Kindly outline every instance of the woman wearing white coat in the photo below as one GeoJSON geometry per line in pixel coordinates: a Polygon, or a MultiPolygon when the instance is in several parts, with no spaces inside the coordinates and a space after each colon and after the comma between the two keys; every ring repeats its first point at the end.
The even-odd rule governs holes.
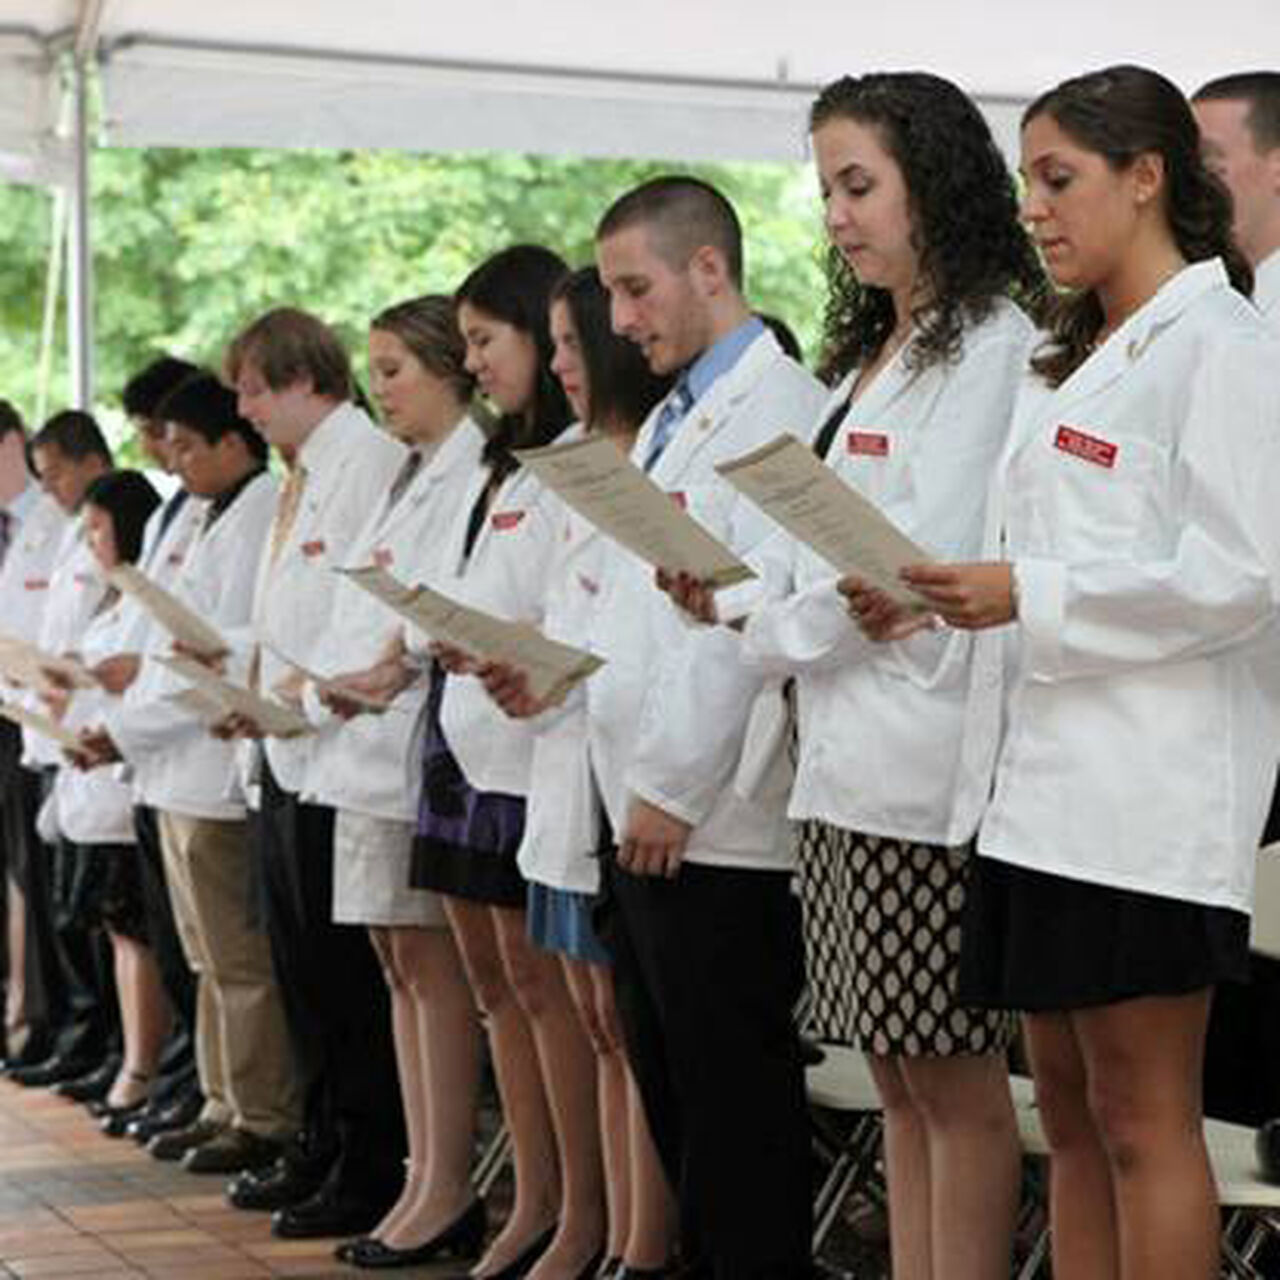
{"type": "MultiPolygon", "coordinates": [[[[106,1118],[134,1112],[146,1103],[154,1070],[168,1028],[169,1007],[154,954],[147,943],[139,866],[132,821],[132,788],[113,770],[82,771],[66,765],[58,770],[53,795],[58,828],[63,838],[75,844],[84,888],[82,903],[90,924],[104,927],[110,940],[124,1049],[122,1064],[99,1111],[106,1118]]],[[[87,547],[104,575],[121,563],[134,563],[141,552],[144,524],[161,499],[141,472],[116,470],[90,483],[82,508],[87,547]]],[[[80,655],[91,667],[118,655],[126,648],[131,616],[115,590],[109,590],[81,639],[80,655]]],[[[69,729],[89,724],[109,700],[106,692],[94,689],[72,694],[65,722],[69,729]]]]}
{"type": "MultiPolygon", "coordinates": [[[[448,1250],[467,1257],[478,1251],[486,1222],[469,1180],[480,1072],[477,1014],[440,898],[432,892],[407,887],[421,784],[419,720],[426,701],[426,684],[417,680],[376,715],[346,694],[376,689],[383,655],[402,630],[397,616],[351,583],[340,583],[333,623],[313,663],[330,682],[307,685],[306,704],[321,725],[313,741],[309,797],[335,808],[334,921],[367,926],[389,988],[399,1082],[410,1147],[402,1195],[369,1235],[338,1246],[338,1257],[364,1267],[412,1265],[448,1250]]],[[[351,566],[375,564],[407,582],[436,581],[447,571],[443,554],[453,528],[464,516],[463,499],[480,466],[485,434],[468,411],[474,392],[451,297],[419,297],[390,307],[372,321],[369,338],[371,387],[389,429],[412,451],[346,555],[351,566]]]]}
{"type": "MultiPolygon", "coordinates": [[[[523,832],[533,741],[532,728],[506,719],[462,654],[435,647],[423,756],[423,784],[412,883],[441,892],[468,977],[485,1019],[504,1113],[513,1140],[516,1192],[512,1213],[471,1274],[491,1280],[527,1274],[546,1280],[577,1274],[581,1264],[562,1246],[594,1248],[602,1207],[592,1203],[590,1165],[600,1157],[588,1140],[557,1151],[544,1079],[562,1082],[570,1099],[592,1088],[593,1056],[554,958],[534,948],[525,928],[525,885],[515,860],[523,832]]],[[[549,296],[566,267],[554,253],[524,244],[500,252],[472,271],[457,292],[458,323],[467,348],[466,366],[500,414],[447,541],[443,572],[430,584],[446,594],[511,620],[540,624],[556,535],[559,504],[511,455],[514,448],[550,443],[568,424],[570,409],[550,369],[549,296]]]]}
{"type": "MultiPolygon", "coordinates": [[[[953,819],[967,684],[967,654],[951,654],[939,635],[918,631],[883,647],[868,643],[850,622],[834,571],[806,548],[779,538],[788,550],[789,595],[752,613],[743,632],[746,658],[772,675],[796,677],[800,753],[789,813],[801,821],[801,877],[827,974],[818,985],[822,1033],[856,1042],[868,1055],[884,1105],[893,1272],[906,1280],[946,1277],[992,1280],[1007,1275],[1019,1177],[1019,1155],[1004,1056],[1014,1028],[1009,1016],[970,1010],[955,998],[959,935],[974,824],[957,832],[953,819]]],[[[1038,291],[1043,279],[1018,216],[1010,178],[982,116],[959,89],[923,72],[843,78],[824,89],[811,110],[812,135],[833,252],[832,302],[828,309],[828,370],[843,375],[823,413],[815,447],[833,469],[889,515],[908,535],[942,556],[970,555],[981,545],[985,489],[1005,438],[1035,329],[1007,295],[1038,291]]]]}
{"type": "MultiPolygon", "coordinates": [[[[589,1096],[562,1118],[567,1124],[599,1124],[608,1219],[601,1277],[637,1277],[662,1273],[670,1251],[675,1209],[625,1057],[609,959],[591,920],[600,881],[600,852],[611,840],[588,751],[585,690],[580,686],[554,708],[530,696],[523,672],[495,664],[483,672],[487,690],[514,717],[537,716],[526,824],[517,862],[528,883],[529,931],[537,945],[557,954],[597,1060],[598,1117],[586,1109],[589,1096]]],[[[611,331],[609,299],[593,266],[566,276],[553,295],[549,320],[556,353],[552,365],[579,420],[629,453],[641,424],[670,382],[651,373],[637,347],[611,331]]],[[[590,633],[590,617],[601,588],[602,557],[608,541],[591,525],[567,507],[560,515],[561,530],[545,602],[544,631],[562,642],[582,646],[590,633]]]]}
{"type": "Polygon", "coordinates": [[[984,799],[1003,713],[1004,734],[966,922],[962,991],[985,1004],[1022,1010],[1052,1162],[1053,1272],[1062,1280],[1203,1280],[1217,1273],[1218,1213],[1200,1125],[1200,1071],[1213,985],[1246,969],[1252,866],[1274,773],[1280,714],[1275,667],[1278,524],[1274,496],[1280,433],[1274,378],[1280,352],[1245,299],[1251,274],[1231,239],[1229,198],[1203,166],[1192,112],[1173,84],[1142,68],[1116,67],[1066,82],[1034,102],[1023,117],[1024,214],[1065,297],[1035,368],[1040,386],[1021,405],[994,499],[988,563],[907,570],[945,622],[962,627],[1014,626],[979,646],[964,773],[984,799]]]}

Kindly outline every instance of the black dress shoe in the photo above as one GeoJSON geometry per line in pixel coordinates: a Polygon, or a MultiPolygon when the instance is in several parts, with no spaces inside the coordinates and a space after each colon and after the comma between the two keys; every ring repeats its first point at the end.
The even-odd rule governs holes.
{"type": "Polygon", "coordinates": [[[371,1237],[351,1242],[351,1246],[340,1259],[366,1269],[388,1269],[412,1266],[427,1262],[444,1254],[449,1254],[458,1259],[468,1259],[478,1255],[487,1227],[486,1212],[483,1202],[477,1198],[457,1219],[421,1245],[407,1248],[396,1248],[371,1237]]]}
{"type": "MultiPolygon", "coordinates": [[[[474,1276],[474,1280],[519,1280],[531,1270],[536,1262],[549,1247],[556,1233],[556,1227],[554,1224],[527,1245],[519,1255],[504,1267],[496,1271],[474,1276]]],[[[593,1259],[592,1268],[596,1265],[593,1259]]]]}
{"type": "Polygon", "coordinates": [[[391,1202],[373,1201],[365,1197],[324,1187],[307,1199],[277,1210],[272,1217],[272,1235],[288,1239],[300,1239],[363,1234],[367,1232],[380,1220],[391,1202]]]}
{"type": "Polygon", "coordinates": [[[39,1064],[48,1060],[54,1054],[54,1039],[46,1032],[40,1031],[29,1034],[22,1048],[16,1052],[7,1054],[0,1068],[7,1075],[11,1075],[14,1071],[39,1064]]]}
{"type": "Polygon", "coordinates": [[[98,1060],[56,1054],[42,1062],[27,1067],[17,1068],[10,1072],[10,1079],[26,1087],[46,1087],[83,1076],[98,1065],[98,1060]]]}
{"type": "Polygon", "coordinates": [[[113,1138],[123,1137],[126,1133],[129,1124],[145,1109],[146,1103],[145,1101],[118,1108],[108,1107],[99,1114],[99,1128],[104,1135],[113,1138]]]}
{"type": "Polygon", "coordinates": [[[168,1104],[161,1104],[153,1099],[126,1127],[126,1134],[144,1146],[156,1135],[185,1127],[193,1122],[203,1110],[204,1100],[199,1092],[191,1092],[168,1104]]]}
{"type": "Polygon", "coordinates": [[[92,1103],[104,1099],[109,1091],[120,1069],[121,1061],[119,1055],[110,1055],[92,1070],[74,1079],[58,1082],[52,1086],[52,1092],[75,1102],[92,1103]]]}
{"type": "Polygon", "coordinates": [[[322,1186],[327,1168],[308,1169],[282,1155],[268,1168],[243,1171],[230,1180],[226,1189],[226,1198],[232,1206],[245,1210],[274,1211],[298,1204],[313,1197],[322,1186]]]}

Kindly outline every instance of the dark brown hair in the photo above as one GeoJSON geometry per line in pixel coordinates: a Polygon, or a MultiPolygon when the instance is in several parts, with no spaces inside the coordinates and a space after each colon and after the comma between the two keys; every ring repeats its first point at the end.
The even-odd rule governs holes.
{"type": "Polygon", "coordinates": [[[467,405],[475,394],[476,380],[465,367],[466,345],[457,325],[455,301],[447,295],[425,295],[392,305],[376,315],[371,322],[372,329],[392,334],[398,338],[425,369],[448,384],[460,403],[467,405]]]}
{"type": "Polygon", "coordinates": [[[258,317],[235,337],[228,348],[225,361],[226,376],[234,385],[246,363],[255,367],[271,390],[279,391],[304,380],[310,381],[314,394],[338,400],[353,399],[355,389],[348,353],[334,331],[319,318],[299,308],[278,307],[258,317]]]}

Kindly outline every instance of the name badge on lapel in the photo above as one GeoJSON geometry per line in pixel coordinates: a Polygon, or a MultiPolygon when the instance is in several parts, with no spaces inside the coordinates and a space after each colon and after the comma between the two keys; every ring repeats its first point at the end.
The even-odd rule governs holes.
{"type": "Polygon", "coordinates": [[[685,491],[673,491],[668,494],[671,500],[682,509],[687,510],[688,502],[685,491]]]}
{"type": "Polygon", "coordinates": [[[879,457],[888,457],[890,449],[889,437],[883,433],[850,430],[846,437],[846,446],[848,454],[879,457]]]}
{"type": "Polygon", "coordinates": [[[316,539],[303,543],[300,548],[303,555],[308,558],[314,558],[324,554],[326,550],[326,542],[322,539],[316,539]]]}
{"type": "Polygon", "coordinates": [[[527,513],[523,510],[511,510],[509,511],[496,512],[491,515],[491,525],[495,531],[508,531],[517,528],[527,513]]]}
{"type": "Polygon", "coordinates": [[[1118,446],[1111,442],[1066,425],[1060,425],[1055,436],[1054,445],[1058,450],[1109,470],[1114,467],[1118,453],[1118,446]]]}

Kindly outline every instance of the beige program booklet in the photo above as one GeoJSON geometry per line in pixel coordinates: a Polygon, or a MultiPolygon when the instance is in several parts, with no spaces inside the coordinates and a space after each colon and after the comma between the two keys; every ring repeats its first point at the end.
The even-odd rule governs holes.
{"type": "Polygon", "coordinates": [[[805,544],[840,574],[855,574],[907,607],[922,608],[920,597],[898,576],[904,566],[928,563],[933,558],[906,536],[872,503],[850,486],[796,437],[786,432],[756,450],[716,466],[720,475],[799,541],[805,544]]]}
{"type": "Polygon", "coordinates": [[[156,660],[187,680],[209,698],[221,705],[226,714],[237,713],[255,722],[266,736],[286,738],[299,736],[312,731],[312,726],[303,714],[283,704],[261,696],[245,686],[237,685],[193,659],[179,655],[160,657],[156,660]]]}
{"type": "Polygon", "coordinates": [[[603,666],[602,658],[548,638],[529,623],[510,622],[463,604],[423,585],[409,587],[378,565],[337,570],[433,639],[463,651],[478,660],[504,663],[527,673],[530,693],[537,699],[556,703],[574,686],[603,666]]]}
{"type": "Polygon", "coordinates": [[[80,743],[77,734],[46,715],[13,703],[0,703],[0,716],[52,740],[68,750],[80,750],[80,743]]]}
{"type": "Polygon", "coordinates": [[[107,579],[121,592],[135,598],[139,603],[171,636],[173,640],[188,650],[211,657],[218,657],[228,653],[228,646],[218,630],[199,616],[186,604],[133,565],[124,563],[111,570],[107,579]]]}
{"type": "Polygon", "coordinates": [[[5,633],[0,633],[0,674],[13,684],[38,689],[56,687],[57,681],[51,678],[51,673],[55,674],[72,689],[96,688],[99,684],[83,663],[72,657],[55,655],[44,651],[22,638],[5,633]]]}
{"type": "Polygon", "coordinates": [[[592,525],[654,567],[687,574],[716,588],[732,585],[754,577],[752,570],[689,515],[672,495],[662,490],[611,441],[603,436],[516,452],[518,459],[545,484],[592,525]]]}

